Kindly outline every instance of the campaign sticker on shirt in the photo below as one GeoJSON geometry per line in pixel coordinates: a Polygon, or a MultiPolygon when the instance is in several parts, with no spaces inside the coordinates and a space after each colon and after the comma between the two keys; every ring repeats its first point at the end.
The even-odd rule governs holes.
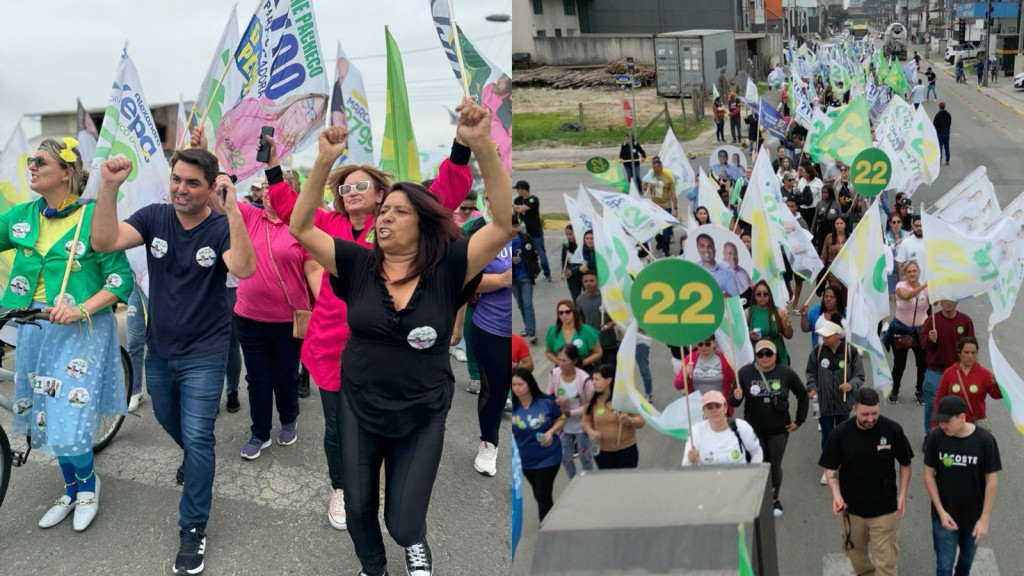
{"type": "Polygon", "coordinates": [[[69,392],[68,399],[69,405],[75,408],[80,408],[86,405],[90,399],[90,394],[84,387],[76,387],[69,392]]]}
{"type": "Polygon", "coordinates": [[[41,431],[46,432],[46,412],[39,412],[36,417],[36,422],[37,428],[41,431]]]}
{"type": "Polygon", "coordinates": [[[573,340],[572,344],[577,348],[581,348],[584,344],[584,342],[580,339],[578,338],[573,340]]]}
{"type": "Polygon", "coordinates": [[[829,368],[830,364],[830,360],[827,358],[821,360],[821,366],[826,369],[829,368]]]}
{"type": "Polygon", "coordinates": [[[27,278],[23,276],[16,276],[10,280],[10,290],[20,297],[27,294],[30,286],[27,278]]]}
{"type": "Polygon", "coordinates": [[[517,415],[512,417],[512,424],[522,430],[526,430],[526,423],[517,415]]]}
{"type": "Polygon", "coordinates": [[[25,222],[19,222],[13,224],[11,228],[11,233],[15,238],[22,239],[26,237],[29,233],[31,229],[30,224],[25,222]]]}
{"type": "Polygon", "coordinates": [[[738,449],[735,449],[730,452],[730,457],[734,460],[738,460],[740,456],[740,453],[738,449]]]}
{"type": "Polygon", "coordinates": [[[13,407],[13,411],[15,415],[20,415],[24,414],[28,412],[32,409],[33,404],[30,398],[20,398],[14,403],[13,407]]]}
{"type": "MultiPolygon", "coordinates": [[[[82,256],[86,249],[84,242],[78,241],[75,247],[76,256],[82,256]]],[[[71,239],[66,242],[64,247],[65,253],[70,254],[72,243],[71,239]]]]}
{"type": "Polygon", "coordinates": [[[604,407],[600,407],[596,409],[596,414],[599,416],[601,416],[605,414],[606,410],[604,407]]]}
{"type": "Polygon", "coordinates": [[[207,246],[198,250],[196,254],[196,260],[199,265],[208,268],[213,266],[216,260],[216,253],[211,247],[207,246]]]}
{"type": "Polygon", "coordinates": [[[67,374],[73,378],[79,379],[87,373],[87,364],[84,360],[75,358],[71,360],[67,366],[66,369],[67,374]]]}
{"type": "Polygon", "coordinates": [[[407,341],[411,347],[422,350],[429,348],[434,345],[437,339],[437,333],[435,329],[429,326],[424,326],[413,329],[407,336],[407,341]]]}
{"type": "Polygon", "coordinates": [[[42,378],[40,380],[42,387],[42,393],[53,398],[59,397],[62,386],[62,381],[54,378],[42,378]]]}
{"type": "Polygon", "coordinates": [[[975,394],[978,392],[978,388],[976,384],[971,384],[968,389],[971,394],[975,394]]]}
{"type": "Polygon", "coordinates": [[[754,396],[756,396],[760,395],[761,391],[761,387],[757,384],[753,384],[750,388],[750,394],[754,396]]]}
{"type": "Polygon", "coordinates": [[[371,229],[366,235],[365,238],[365,242],[368,243],[373,243],[375,239],[375,230],[371,229]]]}
{"type": "Polygon", "coordinates": [[[23,250],[23,254],[27,257],[32,257],[35,251],[29,248],[24,248],[23,250]]]}
{"type": "Polygon", "coordinates": [[[844,360],[840,360],[838,363],[838,367],[840,368],[844,368],[845,366],[845,362],[844,360]]]}
{"type": "Polygon", "coordinates": [[[957,326],[956,330],[959,335],[962,335],[964,332],[964,327],[962,326],[957,326]]]}
{"type": "Polygon", "coordinates": [[[82,271],[82,267],[79,261],[77,259],[72,261],[71,271],[76,272],[82,271]]]}
{"type": "Polygon", "coordinates": [[[781,387],[780,382],[776,380],[772,382],[770,386],[773,391],[779,391],[781,387]]]}
{"type": "Polygon", "coordinates": [[[952,391],[955,393],[959,393],[961,388],[959,384],[954,384],[952,387],[952,391]]]}
{"type": "MultiPolygon", "coordinates": [[[[75,307],[77,303],[75,299],[69,292],[64,294],[63,302],[69,306],[75,307]]],[[[58,304],[56,297],[54,301],[54,307],[58,304]]]]}
{"type": "Polygon", "coordinates": [[[168,245],[166,240],[156,237],[151,241],[150,251],[153,257],[159,259],[165,256],[168,250],[168,245]]]}
{"type": "Polygon", "coordinates": [[[105,288],[118,288],[122,286],[123,282],[122,278],[119,274],[113,273],[106,277],[105,288]]]}

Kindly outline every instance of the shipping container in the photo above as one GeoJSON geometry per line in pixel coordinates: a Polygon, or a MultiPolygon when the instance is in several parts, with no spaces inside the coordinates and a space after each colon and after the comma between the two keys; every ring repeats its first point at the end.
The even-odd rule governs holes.
{"type": "Polygon", "coordinates": [[[657,77],[657,92],[660,97],[678,97],[691,94],[696,87],[710,94],[711,87],[723,72],[730,80],[736,73],[736,63],[734,33],[728,30],[688,30],[654,35],[655,60],[657,77]]]}

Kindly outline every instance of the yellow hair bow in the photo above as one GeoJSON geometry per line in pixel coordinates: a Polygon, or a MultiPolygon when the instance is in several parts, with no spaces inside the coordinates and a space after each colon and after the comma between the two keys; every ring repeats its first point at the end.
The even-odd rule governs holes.
{"type": "Polygon", "coordinates": [[[76,154],[74,153],[73,148],[78,146],[79,142],[75,139],[71,137],[64,137],[63,142],[66,148],[62,150],[59,155],[65,162],[73,163],[78,159],[76,154]]]}

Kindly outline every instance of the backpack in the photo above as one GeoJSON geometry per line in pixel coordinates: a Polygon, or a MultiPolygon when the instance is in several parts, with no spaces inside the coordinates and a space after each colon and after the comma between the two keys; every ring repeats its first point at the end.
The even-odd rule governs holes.
{"type": "Polygon", "coordinates": [[[541,272],[541,268],[539,256],[531,238],[523,233],[519,233],[519,238],[522,245],[521,262],[525,267],[530,276],[531,280],[537,279],[541,272]]]}
{"type": "Polygon", "coordinates": [[[727,420],[730,430],[733,432],[737,439],[741,453],[745,454],[746,461],[749,465],[752,459],[752,456],[746,447],[738,431],[736,420],[732,417],[728,417],[727,420]]]}

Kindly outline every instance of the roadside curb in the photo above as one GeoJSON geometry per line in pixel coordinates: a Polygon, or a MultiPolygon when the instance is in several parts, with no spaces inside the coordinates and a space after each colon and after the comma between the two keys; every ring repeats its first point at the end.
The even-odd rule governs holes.
{"type": "Polygon", "coordinates": [[[564,230],[565,227],[572,223],[568,220],[545,219],[543,222],[543,228],[546,230],[564,230]]]}
{"type": "MultiPolygon", "coordinates": [[[[1022,111],[1008,103],[990,94],[983,91],[978,87],[973,87],[977,92],[981,93],[992,100],[1015,113],[1024,119],[1024,111],[1022,111]]],[[[954,73],[942,67],[942,71],[946,73],[950,77],[955,79],[954,73]]],[[[928,62],[936,66],[938,66],[933,60],[927,59],[928,62]]]]}
{"type": "Polygon", "coordinates": [[[585,166],[585,161],[557,161],[553,162],[513,163],[513,171],[526,171],[550,169],[576,168],[585,166]]]}

